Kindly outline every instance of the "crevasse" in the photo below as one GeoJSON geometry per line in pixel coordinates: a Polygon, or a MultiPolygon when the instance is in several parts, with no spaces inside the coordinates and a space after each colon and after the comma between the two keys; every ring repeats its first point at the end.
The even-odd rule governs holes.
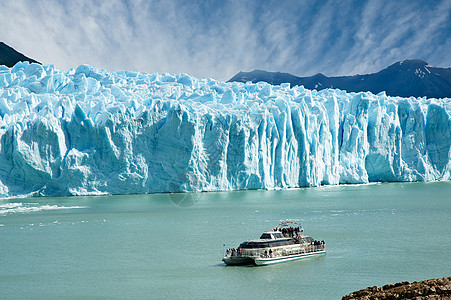
{"type": "Polygon", "coordinates": [[[264,83],[226,83],[210,79],[198,79],[185,74],[152,74],[122,71],[111,73],[86,65],[65,72],[55,69],[53,65],[19,63],[11,68],[0,66],[0,195],[4,197],[30,195],[57,196],[62,195],[113,194],[284,188],[371,182],[449,180],[451,173],[451,102],[449,98],[439,99],[389,97],[383,93],[375,95],[368,92],[350,93],[340,90],[308,90],[300,86],[290,88],[289,84],[275,86],[264,83]]]}

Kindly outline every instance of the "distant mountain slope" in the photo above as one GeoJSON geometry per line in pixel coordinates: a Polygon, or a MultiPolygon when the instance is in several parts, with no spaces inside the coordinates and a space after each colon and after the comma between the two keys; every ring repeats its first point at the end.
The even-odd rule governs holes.
{"type": "Polygon", "coordinates": [[[320,73],[309,77],[299,77],[287,73],[273,72],[268,72],[260,70],[255,70],[251,72],[240,72],[230,79],[229,82],[235,81],[244,82],[250,81],[255,82],[262,81],[277,85],[287,82],[293,85],[302,85],[306,88],[320,90],[327,88],[338,88],[349,92],[370,91],[376,94],[382,91],[386,91],[387,95],[407,97],[413,96],[418,97],[438,98],[451,97],[451,68],[442,68],[430,66],[427,62],[415,59],[398,62],[376,73],[363,75],[332,77],[328,77],[320,73]]]}
{"type": "Polygon", "coordinates": [[[27,61],[31,62],[38,63],[37,61],[27,57],[20,53],[15,50],[11,47],[2,42],[0,42],[0,65],[4,65],[8,67],[10,67],[14,66],[17,62],[22,61],[27,61]]]}

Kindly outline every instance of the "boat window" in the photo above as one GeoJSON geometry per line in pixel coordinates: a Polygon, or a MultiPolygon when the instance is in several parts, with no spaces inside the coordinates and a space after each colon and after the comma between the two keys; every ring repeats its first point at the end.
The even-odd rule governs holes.
{"type": "Polygon", "coordinates": [[[277,238],[284,238],[283,234],[281,233],[274,233],[274,237],[277,238]]]}
{"type": "Polygon", "coordinates": [[[263,233],[260,238],[261,239],[272,239],[271,235],[267,233],[263,233]]]}
{"type": "Polygon", "coordinates": [[[270,245],[274,247],[289,245],[295,244],[291,241],[286,240],[284,241],[278,241],[272,244],[270,245]]]}
{"type": "Polygon", "coordinates": [[[253,248],[251,249],[260,248],[264,248],[269,247],[269,243],[255,242],[245,242],[241,244],[240,247],[241,248],[245,249],[246,248],[248,249],[253,248]]]}
{"type": "Polygon", "coordinates": [[[272,240],[263,242],[259,242],[249,241],[241,243],[239,247],[243,249],[252,249],[261,248],[276,247],[290,245],[294,245],[297,241],[293,239],[286,239],[284,240],[272,240]]]}
{"type": "Polygon", "coordinates": [[[250,243],[247,242],[243,242],[245,243],[241,243],[239,247],[240,248],[248,248],[248,244],[250,243]]]}

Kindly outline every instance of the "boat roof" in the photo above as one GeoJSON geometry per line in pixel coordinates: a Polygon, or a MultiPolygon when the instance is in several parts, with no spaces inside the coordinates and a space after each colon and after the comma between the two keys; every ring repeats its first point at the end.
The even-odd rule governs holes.
{"type": "MultiPolygon", "coordinates": [[[[244,241],[247,242],[264,243],[270,242],[273,241],[291,240],[295,239],[294,238],[286,237],[280,237],[282,238],[270,239],[255,239],[244,241]]],[[[311,240],[313,239],[309,236],[302,236],[301,240],[311,240]]]]}
{"type": "Polygon", "coordinates": [[[299,227],[301,232],[303,232],[303,227],[298,223],[291,221],[281,221],[280,223],[271,229],[267,231],[263,232],[263,233],[259,239],[255,239],[245,241],[247,242],[256,242],[258,243],[267,242],[270,240],[290,240],[291,238],[282,235],[281,229],[290,227],[293,228],[299,227]],[[271,238],[260,238],[265,235],[266,234],[267,234],[271,236],[271,238]]]}
{"type": "Polygon", "coordinates": [[[282,221],[277,225],[270,230],[271,231],[277,231],[277,229],[282,228],[295,227],[299,227],[301,231],[303,228],[301,224],[291,221],[283,220],[285,221],[282,221]]]}

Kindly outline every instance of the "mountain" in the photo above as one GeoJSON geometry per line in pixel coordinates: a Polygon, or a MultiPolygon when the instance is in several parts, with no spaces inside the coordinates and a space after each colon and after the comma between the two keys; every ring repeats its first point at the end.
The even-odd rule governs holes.
{"type": "Polygon", "coordinates": [[[298,86],[259,84],[227,83],[210,79],[199,79],[183,74],[152,74],[126,71],[108,72],[84,65],[66,72],[58,70],[52,65],[31,64],[24,62],[9,68],[0,65],[0,161],[0,197],[40,195],[49,196],[98,194],[114,194],[292,188],[296,187],[377,182],[450,180],[451,176],[451,108],[449,99],[404,98],[368,93],[349,93],[336,89],[317,91],[298,86]]]}
{"type": "Polygon", "coordinates": [[[4,65],[8,67],[10,67],[14,66],[17,62],[22,61],[27,61],[31,63],[40,63],[33,59],[29,58],[18,52],[11,47],[2,42],[0,42],[0,65],[4,65]]]}
{"type": "Polygon", "coordinates": [[[230,79],[229,82],[237,81],[242,82],[250,81],[255,83],[261,81],[267,82],[274,85],[278,85],[282,83],[289,83],[293,86],[298,85],[302,85],[306,88],[320,90],[328,88],[336,88],[352,92],[369,91],[375,94],[385,90],[386,95],[406,97],[415,96],[413,97],[444,98],[446,97],[451,98],[451,68],[441,68],[428,65],[428,63],[421,60],[414,59],[398,62],[376,73],[361,75],[332,77],[328,77],[320,73],[309,77],[299,77],[287,73],[273,72],[268,72],[260,70],[255,70],[251,72],[240,72],[230,79]]]}

